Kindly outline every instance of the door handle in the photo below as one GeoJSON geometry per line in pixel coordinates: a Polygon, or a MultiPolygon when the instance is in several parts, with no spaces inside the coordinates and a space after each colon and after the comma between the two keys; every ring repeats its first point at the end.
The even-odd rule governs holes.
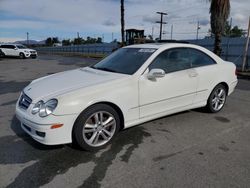
{"type": "Polygon", "coordinates": [[[189,76],[192,77],[197,77],[199,75],[196,73],[190,73],[189,76]]]}
{"type": "Polygon", "coordinates": [[[189,74],[189,77],[197,77],[198,75],[198,73],[196,71],[192,70],[190,70],[188,74],[189,74]]]}

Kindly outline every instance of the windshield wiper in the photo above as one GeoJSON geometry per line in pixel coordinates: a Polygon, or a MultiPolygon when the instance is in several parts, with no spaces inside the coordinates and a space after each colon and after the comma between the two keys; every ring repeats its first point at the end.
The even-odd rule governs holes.
{"type": "Polygon", "coordinates": [[[111,72],[117,73],[117,71],[107,68],[103,67],[96,67],[92,66],[90,67],[94,69],[101,70],[111,72]]]}

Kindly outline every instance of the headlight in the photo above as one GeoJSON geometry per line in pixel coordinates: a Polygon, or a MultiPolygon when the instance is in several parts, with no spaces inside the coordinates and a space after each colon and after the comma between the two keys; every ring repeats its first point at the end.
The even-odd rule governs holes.
{"type": "Polygon", "coordinates": [[[40,117],[45,117],[49,115],[54,111],[57,106],[58,102],[57,99],[52,99],[50,100],[45,103],[42,101],[37,102],[34,106],[32,110],[32,114],[37,114],[38,112],[40,117]]]}
{"type": "Polygon", "coordinates": [[[23,51],[26,53],[31,53],[29,51],[25,50],[23,51]]]}
{"type": "Polygon", "coordinates": [[[43,104],[44,104],[43,101],[38,101],[40,102],[37,102],[34,106],[32,110],[32,114],[35,114],[39,112],[43,104]]]}

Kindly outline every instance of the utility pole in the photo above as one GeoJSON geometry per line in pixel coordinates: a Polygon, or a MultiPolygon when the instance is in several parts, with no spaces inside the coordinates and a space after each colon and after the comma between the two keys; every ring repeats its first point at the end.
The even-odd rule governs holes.
{"type": "Polygon", "coordinates": [[[154,38],[154,26],[152,26],[152,34],[151,35],[153,40],[154,38]]]}
{"type": "Polygon", "coordinates": [[[77,39],[78,46],[80,44],[80,40],[78,39],[80,39],[79,32],[77,32],[77,37],[78,41],[77,39]]]}
{"type": "Polygon", "coordinates": [[[27,37],[27,47],[29,44],[29,32],[26,33],[27,37]]]}
{"type": "Polygon", "coordinates": [[[229,43],[231,35],[232,23],[232,16],[230,20],[230,25],[229,36],[227,36],[227,45],[226,56],[226,60],[228,60],[228,55],[229,47],[229,43]]]}
{"type": "Polygon", "coordinates": [[[163,24],[167,24],[167,22],[163,22],[163,18],[164,14],[165,16],[169,14],[162,12],[156,12],[156,13],[161,15],[161,20],[156,22],[156,23],[160,23],[160,31],[159,40],[162,40],[162,26],[163,24]]]}
{"type": "Polygon", "coordinates": [[[246,62],[247,58],[248,50],[249,43],[250,31],[250,18],[249,16],[248,30],[247,38],[246,43],[245,49],[244,52],[243,60],[242,67],[242,71],[245,71],[246,62]]]}
{"type": "Polygon", "coordinates": [[[171,41],[173,38],[173,23],[171,26],[171,41]]]}
{"type": "Polygon", "coordinates": [[[122,46],[125,45],[125,27],[124,12],[124,0],[121,0],[121,36],[122,46]]]}
{"type": "Polygon", "coordinates": [[[199,30],[201,29],[199,21],[198,20],[197,27],[196,40],[200,39],[199,38],[199,30]]]}
{"type": "Polygon", "coordinates": [[[112,31],[112,43],[114,40],[114,33],[112,31]]]}

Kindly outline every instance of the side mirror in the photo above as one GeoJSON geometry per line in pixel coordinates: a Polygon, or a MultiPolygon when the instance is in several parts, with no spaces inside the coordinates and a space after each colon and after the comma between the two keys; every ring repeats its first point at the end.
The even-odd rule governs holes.
{"type": "Polygon", "coordinates": [[[152,79],[161,78],[165,76],[165,71],[161,69],[154,69],[150,70],[150,71],[147,76],[148,79],[152,79]]]}
{"type": "Polygon", "coordinates": [[[14,50],[18,50],[17,46],[16,48],[15,46],[14,50]]]}

